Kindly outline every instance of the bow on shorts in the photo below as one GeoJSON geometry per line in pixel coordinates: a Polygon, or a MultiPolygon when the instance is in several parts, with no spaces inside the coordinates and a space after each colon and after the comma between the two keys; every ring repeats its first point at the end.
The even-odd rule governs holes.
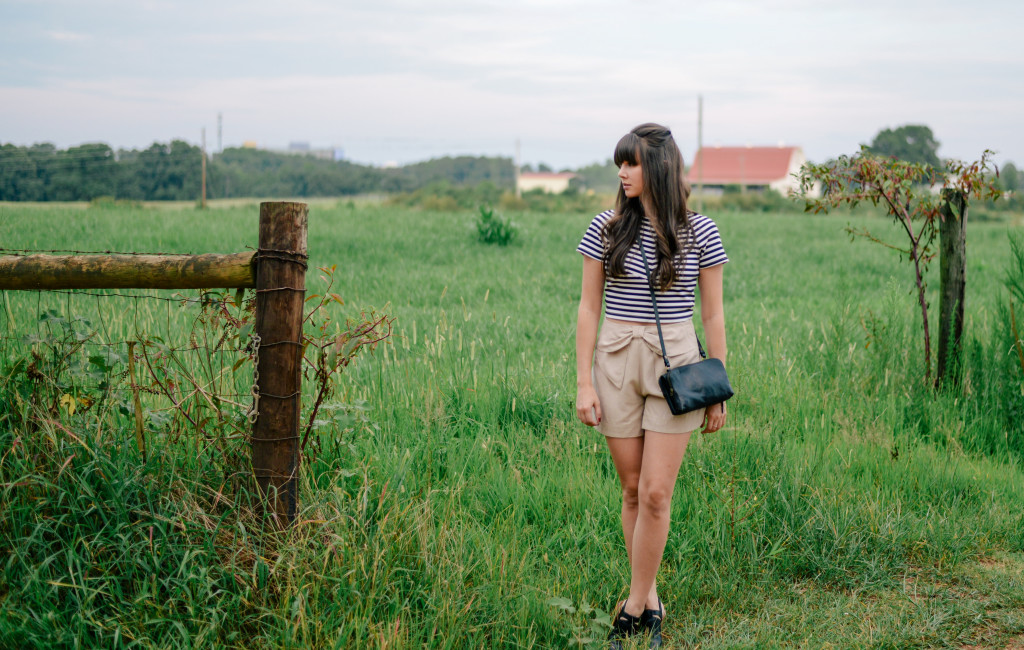
{"type": "MultiPolygon", "coordinates": [[[[661,347],[656,327],[643,325],[619,326],[603,331],[596,345],[599,354],[598,365],[617,389],[622,389],[628,358],[628,348],[634,341],[639,340],[653,351],[659,360],[659,366],[664,366],[661,360],[661,347]]],[[[668,326],[664,331],[665,344],[669,354],[670,363],[674,366],[682,363],[691,347],[696,352],[696,338],[690,335],[692,328],[668,326]]]]}

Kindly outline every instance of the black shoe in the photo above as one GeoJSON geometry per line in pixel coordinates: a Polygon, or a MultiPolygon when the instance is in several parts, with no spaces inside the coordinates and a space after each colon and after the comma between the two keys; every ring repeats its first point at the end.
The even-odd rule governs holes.
{"type": "Polygon", "coordinates": [[[649,648],[653,649],[660,648],[662,644],[662,636],[661,631],[664,614],[664,608],[659,598],[658,609],[645,609],[640,616],[640,626],[644,633],[648,635],[649,641],[649,648]]]}
{"type": "Polygon", "coordinates": [[[613,626],[608,636],[609,646],[610,650],[622,650],[624,640],[637,635],[641,629],[641,617],[633,616],[629,614],[625,611],[625,603],[624,601],[613,621],[613,626]]]}

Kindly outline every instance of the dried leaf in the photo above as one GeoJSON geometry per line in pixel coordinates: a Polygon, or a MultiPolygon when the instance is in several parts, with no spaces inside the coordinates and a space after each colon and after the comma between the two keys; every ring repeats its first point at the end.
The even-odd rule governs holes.
{"type": "Polygon", "coordinates": [[[73,416],[76,410],[77,404],[76,399],[70,394],[65,394],[60,397],[59,404],[66,409],[69,416],[73,416]]]}

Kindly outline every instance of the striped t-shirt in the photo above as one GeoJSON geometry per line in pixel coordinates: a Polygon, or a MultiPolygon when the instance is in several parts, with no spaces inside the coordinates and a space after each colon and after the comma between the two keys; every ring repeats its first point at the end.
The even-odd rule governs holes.
{"type": "MultiPolygon", "coordinates": [[[[656,291],[661,322],[666,323],[682,322],[692,318],[695,299],[695,292],[700,269],[722,264],[728,261],[717,227],[711,218],[691,212],[689,218],[695,237],[685,254],[676,259],[676,280],[668,291],[656,291]]],[[[655,322],[655,317],[640,251],[635,242],[625,259],[625,275],[621,277],[605,277],[605,317],[627,321],[642,322],[655,322]]],[[[603,262],[606,246],[603,236],[603,227],[614,214],[612,209],[596,216],[589,225],[577,250],[583,255],[603,262]]],[[[646,249],[652,275],[656,273],[656,235],[650,223],[644,218],[642,225],[642,242],[646,249]]]]}

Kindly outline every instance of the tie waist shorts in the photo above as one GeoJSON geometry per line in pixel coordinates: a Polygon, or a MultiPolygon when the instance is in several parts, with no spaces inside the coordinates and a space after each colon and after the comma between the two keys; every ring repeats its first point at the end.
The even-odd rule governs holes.
{"type": "MultiPolygon", "coordinates": [[[[620,438],[641,437],[647,430],[665,433],[685,433],[693,431],[703,424],[704,408],[674,417],[661,392],[658,379],[665,369],[656,325],[610,321],[606,319],[603,323],[597,340],[593,373],[595,387],[602,411],[602,420],[596,428],[605,436],[620,438]]],[[[699,362],[700,356],[692,319],[682,322],[661,325],[671,367],[699,362]]]]}

